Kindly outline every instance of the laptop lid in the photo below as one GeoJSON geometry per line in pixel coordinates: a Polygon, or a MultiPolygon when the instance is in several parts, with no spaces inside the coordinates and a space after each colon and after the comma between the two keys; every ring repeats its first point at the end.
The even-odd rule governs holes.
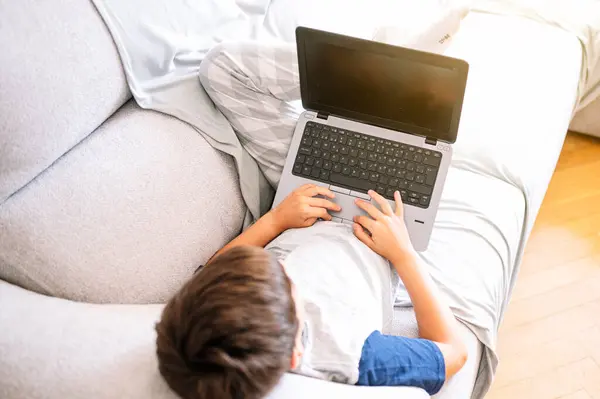
{"type": "Polygon", "coordinates": [[[465,61],[435,54],[331,33],[299,26],[296,30],[302,102],[304,108],[399,131],[451,143],[456,141],[468,71],[468,65],[465,61]]]}

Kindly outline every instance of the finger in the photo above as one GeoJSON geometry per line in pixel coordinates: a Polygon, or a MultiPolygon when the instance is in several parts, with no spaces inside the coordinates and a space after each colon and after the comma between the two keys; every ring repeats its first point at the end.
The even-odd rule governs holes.
{"type": "Polygon", "coordinates": [[[372,218],[376,220],[382,217],[383,215],[379,209],[378,209],[373,205],[371,203],[357,198],[356,200],[355,198],[355,204],[360,208],[369,214],[372,218]]]}
{"type": "Polygon", "coordinates": [[[316,186],[313,184],[307,183],[309,184],[305,184],[299,187],[295,191],[299,193],[303,193],[307,190],[316,186]]]}
{"type": "Polygon", "coordinates": [[[403,203],[399,191],[395,191],[394,193],[394,197],[396,205],[396,207],[395,214],[400,217],[402,217],[404,212],[403,203]]]}
{"type": "Polygon", "coordinates": [[[325,208],[331,210],[336,211],[340,211],[341,207],[337,204],[325,199],[319,198],[312,198],[312,197],[307,200],[307,204],[313,207],[325,208]]]}
{"type": "Polygon", "coordinates": [[[373,190],[369,190],[368,194],[370,195],[372,199],[376,201],[379,205],[382,211],[385,215],[392,215],[393,213],[392,209],[390,205],[386,199],[378,193],[373,190]]]}
{"type": "Polygon", "coordinates": [[[373,249],[374,243],[372,239],[365,231],[361,225],[357,223],[353,223],[353,231],[356,237],[362,242],[370,248],[373,249]]]}
{"type": "Polygon", "coordinates": [[[334,198],[335,194],[330,190],[326,187],[314,185],[313,186],[306,189],[303,193],[305,195],[310,196],[308,197],[313,197],[317,195],[321,195],[325,196],[329,198],[334,198]]]}
{"type": "Polygon", "coordinates": [[[325,208],[312,208],[311,216],[320,218],[327,221],[331,221],[333,217],[329,214],[325,208]]]}
{"type": "Polygon", "coordinates": [[[362,216],[356,216],[353,218],[354,222],[359,224],[363,227],[370,231],[372,234],[375,226],[375,220],[369,218],[361,215],[362,216]]]}

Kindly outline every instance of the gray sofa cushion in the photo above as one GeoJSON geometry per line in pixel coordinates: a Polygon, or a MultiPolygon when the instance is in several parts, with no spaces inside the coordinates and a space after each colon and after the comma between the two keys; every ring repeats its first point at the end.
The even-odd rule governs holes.
{"type": "Polygon", "coordinates": [[[81,301],[123,303],[155,303],[165,301],[191,274],[217,250],[240,231],[245,211],[238,184],[237,175],[231,158],[215,150],[190,126],[174,118],[152,111],[142,110],[132,101],[121,109],[102,126],[28,185],[0,206],[0,278],[42,293],[81,301]]]}
{"type": "Polygon", "coordinates": [[[66,0],[20,0],[0,2],[0,128],[0,204],[8,197],[27,183],[96,128],[129,98],[130,94],[116,49],[109,33],[98,13],[90,1],[66,0]]]}

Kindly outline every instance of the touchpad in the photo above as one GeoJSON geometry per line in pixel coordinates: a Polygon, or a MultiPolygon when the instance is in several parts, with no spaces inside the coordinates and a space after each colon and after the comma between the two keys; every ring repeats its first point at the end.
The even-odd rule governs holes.
{"type": "Polygon", "coordinates": [[[336,193],[335,194],[335,198],[330,200],[338,205],[343,209],[339,212],[335,212],[331,211],[329,212],[332,216],[352,221],[355,215],[369,215],[357,206],[356,207],[355,200],[357,198],[346,194],[336,193]]]}

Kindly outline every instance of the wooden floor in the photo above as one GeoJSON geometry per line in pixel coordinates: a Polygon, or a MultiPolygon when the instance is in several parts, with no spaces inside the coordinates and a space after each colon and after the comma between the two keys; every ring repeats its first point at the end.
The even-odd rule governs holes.
{"type": "Polygon", "coordinates": [[[558,398],[579,399],[600,398],[600,140],[570,133],[567,138],[560,159],[527,246],[523,264],[510,305],[500,331],[499,345],[500,365],[488,399],[549,399],[558,398]]]}

